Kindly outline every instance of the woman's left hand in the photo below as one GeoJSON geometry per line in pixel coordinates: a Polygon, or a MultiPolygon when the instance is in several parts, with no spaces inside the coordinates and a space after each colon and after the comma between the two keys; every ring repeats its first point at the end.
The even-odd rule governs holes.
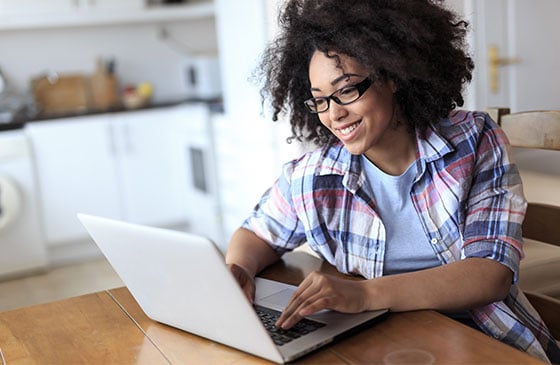
{"type": "Polygon", "coordinates": [[[304,317],[324,309],[329,309],[347,313],[356,313],[368,310],[367,305],[367,295],[364,285],[366,281],[358,281],[343,279],[330,275],[318,272],[314,272],[306,277],[293,295],[275,325],[284,329],[289,329],[304,317]]]}

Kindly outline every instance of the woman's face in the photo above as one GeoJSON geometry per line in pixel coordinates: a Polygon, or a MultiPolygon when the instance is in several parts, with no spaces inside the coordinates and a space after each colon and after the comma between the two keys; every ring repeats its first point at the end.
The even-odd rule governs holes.
{"type": "MultiPolygon", "coordinates": [[[[330,99],[328,110],[318,114],[321,123],[331,131],[345,146],[353,155],[364,154],[368,155],[367,151],[378,149],[391,148],[391,144],[395,142],[396,134],[402,133],[395,128],[396,118],[393,99],[394,87],[393,82],[384,82],[373,80],[372,85],[355,101],[347,105],[340,105],[330,99]]],[[[342,54],[329,53],[330,56],[337,55],[341,61],[338,68],[336,58],[329,58],[322,52],[316,51],[311,59],[309,69],[312,97],[325,97],[342,88],[356,84],[364,80],[369,74],[366,69],[355,60],[342,54]]]]}

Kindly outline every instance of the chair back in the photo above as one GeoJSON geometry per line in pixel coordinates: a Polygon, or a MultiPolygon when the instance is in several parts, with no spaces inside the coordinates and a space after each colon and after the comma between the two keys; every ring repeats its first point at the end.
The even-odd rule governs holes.
{"type": "Polygon", "coordinates": [[[510,113],[508,108],[489,108],[487,111],[490,115],[502,128],[505,132],[512,146],[519,147],[553,150],[560,150],[560,110],[529,111],[516,113],[510,113]]]}
{"type": "Polygon", "coordinates": [[[523,237],[555,245],[560,247],[560,206],[551,205],[539,203],[529,203],[527,209],[524,221],[522,227],[523,237]]]}

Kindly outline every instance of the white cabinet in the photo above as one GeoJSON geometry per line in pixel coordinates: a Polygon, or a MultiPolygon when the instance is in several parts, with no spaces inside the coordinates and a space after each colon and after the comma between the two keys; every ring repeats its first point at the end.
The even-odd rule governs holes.
{"type": "Polygon", "coordinates": [[[78,5],[79,0],[44,0],[40,1],[32,0],[0,0],[0,15],[28,15],[51,14],[59,12],[68,12],[74,10],[78,5]]]}
{"type": "Polygon", "coordinates": [[[118,177],[121,183],[121,194],[123,202],[123,216],[130,221],[143,224],[160,225],[167,225],[185,222],[187,203],[187,185],[186,146],[181,131],[181,125],[188,123],[189,119],[197,116],[189,115],[188,109],[182,108],[166,108],[117,114],[112,123],[118,150],[116,154],[117,170],[118,177]]]}
{"type": "Polygon", "coordinates": [[[68,241],[83,236],[84,232],[76,217],[77,212],[86,212],[111,217],[120,217],[121,205],[118,199],[119,188],[114,161],[115,146],[109,118],[105,116],[91,116],[29,124],[26,129],[30,136],[36,161],[41,208],[46,237],[49,244],[68,241]]]}
{"type": "Polygon", "coordinates": [[[0,0],[0,15],[40,15],[49,14],[51,15],[69,13],[75,13],[87,10],[103,10],[119,8],[120,9],[136,9],[144,7],[144,0],[120,0],[116,1],[112,0],[43,0],[39,1],[35,0],[0,0]]]}
{"type": "Polygon", "coordinates": [[[188,200],[186,141],[181,133],[189,119],[188,108],[169,107],[134,112],[106,114],[31,123],[26,127],[33,145],[40,189],[42,213],[48,244],[57,245],[85,238],[86,233],[75,215],[80,212],[123,219],[131,222],[161,226],[186,224],[188,200]]]}
{"type": "Polygon", "coordinates": [[[212,0],[188,1],[185,5],[165,6],[146,6],[144,0],[12,0],[0,0],[0,30],[24,30],[48,28],[96,26],[116,24],[141,23],[156,23],[172,21],[183,21],[193,19],[209,19],[214,17],[214,5],[212,0]]]}

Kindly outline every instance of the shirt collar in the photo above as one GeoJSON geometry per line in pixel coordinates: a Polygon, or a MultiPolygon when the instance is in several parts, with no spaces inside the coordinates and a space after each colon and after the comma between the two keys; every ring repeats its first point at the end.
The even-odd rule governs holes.
{"type": "Polygon", "coordinates": [[[362,173],[360,158],[360,156],[352,155],[344,146],[341,142],[337,142],[323,149],[321,162],[316,174],[320,176],[325,175],[338,175],[343,176],[342,184],[350,191],[355,192],[362,184],[365,178],[362,173]]]}
{"type": "MultiPolygon", "coordinates": [[[[425,133],[424,139],[418,130],[417,133],[417,138],[418,158],[426,162],[431,162],[441,158],[454,150],[453,146],[439,133],[434,125],[430,124],[425,133]]],[[[443,119],[441,125],[448,119],[443,119]]]]}

